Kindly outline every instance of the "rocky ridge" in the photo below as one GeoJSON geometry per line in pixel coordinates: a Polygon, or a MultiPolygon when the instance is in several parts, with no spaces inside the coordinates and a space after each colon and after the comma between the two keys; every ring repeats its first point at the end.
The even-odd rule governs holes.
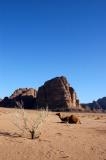
{"type": "Polygon", "coordinates": [[[36,93],[37,93],[35,89],[31,88],[20,88],[16,90],[15,90],[13,94],[9,97],[5,97],[0,103],[0,106],[7,107],[19,107],[30,108],[30,109],[34,108],[34,107],[36,104],[36,93]]]}
{"type": "Polygon", "coordinates": [[[20,88],[14,91],[14,92],[10,97],[6,97],[0,102],[0,106],[9,107],[22,107],[31,109],[34,108],[44,108],[48,107],[48,109],[53,110],[66,110],[81,109],[79,100],[75,91],[69,84],[66,78],[67,77],[62,76],[60,77],[56,77],[52,79],[47,81],[40,87],[39,87],[38,91],[32,88],[20,88]]]}
{"type": "Polygon", "coordinates": [[[91,102],[93,103],[81,104],[82,106],[85,110],[98,111],[105,111],[106,109],[106,97],[104,97],[99,99],[96,101],[91,102]]]}

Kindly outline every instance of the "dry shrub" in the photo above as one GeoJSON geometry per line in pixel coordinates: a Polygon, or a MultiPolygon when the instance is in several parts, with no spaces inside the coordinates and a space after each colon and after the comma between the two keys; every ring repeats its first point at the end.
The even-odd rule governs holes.
{"type": "Polygon", "coordinates": [[[15,120],[11,122],[17,127],[17,128],[21,133],[21,135],[26,137],[26,136],[30,135],[30,138],[33,139],[37,138],[41,135],[40,134],[39,130],[41,126],[44,122],[46,118],[48,115],[48,109],[44,110],[45,109],[42,109],[38,111],[37,110],[34,118],[32,118],[32,114],[30,114],[27,112],[26,112],[24,108],[20,107],[20,109],[16,109],[16,111],[14,115],[15,116],[15,120]]]}

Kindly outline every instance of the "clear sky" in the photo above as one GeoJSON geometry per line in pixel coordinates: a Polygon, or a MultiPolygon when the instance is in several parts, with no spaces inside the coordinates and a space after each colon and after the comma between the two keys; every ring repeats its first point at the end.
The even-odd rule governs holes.
{"type": "Polygon", "coordinates": [[[5,96],[10,96],[13,91],[18,88],[23,87],[32,87],[37,88],[42,85],[45,81],[54,77],[63,75],[66,76],[69,82],[75,89],[81,102],[89,102],[93,100],[101,97],[106,96],[106,0],[0,0],[0,97],[2,98],[5,96]]]}

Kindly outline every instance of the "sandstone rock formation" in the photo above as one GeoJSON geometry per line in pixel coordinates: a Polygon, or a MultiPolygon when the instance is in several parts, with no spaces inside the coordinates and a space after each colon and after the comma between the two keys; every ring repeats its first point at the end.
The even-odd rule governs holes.
{"type": "Polygon", "coordinates": [[[97,100],[97,102],[102,109],[105,110],[106,110],[106,97],[104,97],[102,98],[97,100]]]}
{"type": "Polygon", "coordinates": [[[6,97],[1,101],[0,102],[0,107],[10,107],[11,108],[17,106],[16,102],[12,99],[8,98],[10,97],[6,97]]]}
{"type": "Polygon", "coordinates": [[[79,107],[79,100],[77,98],[76,94],[74,90],[69,84],[67,80],[64,76],[60,76],[62,77],[57,77],[50,80],[46,82],[45,82],[43,86],[39,87],[37,95],[37,102],[38,108],[47,107],[47,105],[50,110],[65,110],[78,109],[79,107]]]}
{"type": "Polygon", "coordinates": [[[81,104],[84,109],[86,110],[90,109],[88,110],[95,111],[105,111],[106,109],[106,97],[103,97],[103,98],[96,100],[98,101],[93,101],[92,103],[82,104],[81,104]]]}
{"type": "Polygon", "coordinates": [[[9,97],[12,99],[13,99],[19,96],[31,96],[36,97],[36,90],[32,88],[20,88],[14,91],[14,93],[9,97]]]}
{"type": "Polygon", "coordinates": [[[49,110],[54,110],[54,111],[58,110],[59,111],[70,110],[75,109],[73,110],[80,109],[80,104],[78,99],[77,98],[76,92],[74,90],[69,84],[67,80],[64,76],[60,76],[62,77],[57,77],[47,81],[48,82],[45,82],[43,86],[39,87],[38,92],[35,89],[31,88],[20,88],[16,90],[15,91],[10,97],[6,97],[0,102],[0,106],[9,107],[15,107],[15,106],[19,107],[23,106],[21,107],[32,109],[30,108],[35,108],[39,109],[40,108],[44,108],[48,107],[49,110]]]}
{"type": "Polygon", "coordinates": [[[19,107],[30,108],[34,108],[36,104],[36,90],[32,88],[20,88],[16,90],[10,97],[6,97],[0,102],[0,106],[9,107],[19,107]]]}

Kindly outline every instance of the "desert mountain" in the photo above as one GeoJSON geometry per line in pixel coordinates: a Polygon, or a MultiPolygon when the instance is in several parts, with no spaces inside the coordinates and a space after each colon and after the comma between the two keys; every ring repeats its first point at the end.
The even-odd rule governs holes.
{"type": "Polygon", "coordinates": [[[88,109],[93,110],[97,110],[101,111],[106,110],[106,97],[104,97],[99,99],[96,101],[91,102],[93,103],[83,104],[82,105],[84,108],[90,110],[88,109]]]}
{"type": "Polygon", "coordinates": [[[29,108],[31,109],[32,107],[33,109],[36,103],[36,93],[37,93],[35,89],[31,88],[20,88],[16,90],[15,90],[13,94],[9,97],[5,97],[0,103],[0,106],[7,107],[22,107],[29,108]]]}
{"type": "Polygon", "coordinates": [[[41,107],[43,106],[44,107],[48,106],[50,110],[64,110],[79,109],[80,105],[79,104],[79,100],[77,98],[76,92],[74,90],[69,84],[66,78],[67,77],[62,76],[61,77],[57,77],[52,79],[45,82],[43,86],[39,87],[37,95],[37,101],[38,107],[42,108],[41,107]]]}
{"type": "Polygon", "coordinates": [[[78,100],[77,95],[74,89],[69,84],[66,78],[67,77],[62,76],[61,77],[57,77],[47,81],[40,87],[39,87],[38,91],[32,88],[20,88],[14,91],[14,92],[10,97],[6,97],[0,102],[0,106],[9,107],[22,106],[22,107],[31,109],[32,108],[44,108],[48,107],[51,110],[67,110],[76,109],[80,109],[79,98],[78,100]]]}

